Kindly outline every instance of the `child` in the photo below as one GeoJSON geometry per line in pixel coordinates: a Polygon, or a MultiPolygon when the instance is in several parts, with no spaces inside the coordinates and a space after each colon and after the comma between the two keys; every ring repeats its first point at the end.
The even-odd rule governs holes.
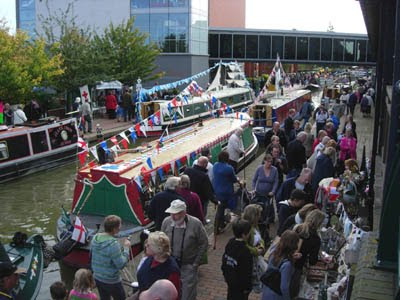
{"type": "Polygon", "coordinates": [[[226,246],[224,254],[222,258],[222,264],[221,268],[226,282],[228,286],[228,291],[227,300],[247,300],[252,287],[252,278],[253,258],[246,244],[248,238],[250,233],[251,225],[248,221],[240,219],[232,225],[234,236],[235,237],[230,240],[226,246]]]}
{"type": "Polygon", "coordinates": [[[73,284],[73,288],[70,293],[69,296],[68,300],[78,300],[85,299],[98,300],[98,299],[97,295],[91,290],[95,287],[95,284],[93,276],[91,271],[87,269],[79,269],[75,274],[75,276],[73,284]]]}
{"type": "Polygon", "coordinates": [[[68,292],[63,282],[57,281],[58,282],[54,282],[50,287],[50,292],[52,300],[65,300],[67,296],[68,292]]]}

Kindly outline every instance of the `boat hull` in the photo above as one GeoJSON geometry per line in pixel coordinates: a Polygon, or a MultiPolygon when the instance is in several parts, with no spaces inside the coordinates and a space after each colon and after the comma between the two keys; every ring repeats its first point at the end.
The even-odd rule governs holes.
{"type": "Polygon", "coordinates": [[[42,244],[43,238],[39,235],[34,235],[27,239],[25,245],[21,246],[13,246],[10,244],[5,245],[4,247],[12,263],[21,268],[25,268],[27,272],[19,275],[19,285],[15,291],[17,296],[16,299],[21,300],[32,299],[36,299],[39,293],[42,284],[44,263],[43,257],[42,244]]]}

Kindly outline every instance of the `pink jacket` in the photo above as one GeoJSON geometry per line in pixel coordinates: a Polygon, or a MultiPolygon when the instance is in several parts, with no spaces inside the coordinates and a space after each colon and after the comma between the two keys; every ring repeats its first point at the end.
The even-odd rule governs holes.
{"type": "Polygon", "coordinates": [[[343,137],[340,142],[340,152],[339,159],[342,161],[344,161],[349,158],[356,159],[356,155],[357,141],[354,137],[346,138],[348,137],[343,137]]]}

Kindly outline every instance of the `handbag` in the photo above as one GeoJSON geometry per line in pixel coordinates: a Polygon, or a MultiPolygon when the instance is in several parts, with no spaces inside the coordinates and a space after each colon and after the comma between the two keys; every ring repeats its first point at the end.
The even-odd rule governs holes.
{"type": "Polygon", "coordinates": [[[268,287],[278,295],[282,295],[281,288],[280,290],[281,280],[281,276],[280,269],[282,265],[288,259],[285,259],[280,262],[278,268],[268,268],[266,272],[262,275],[260,279],[263,284],[268,287]]]}

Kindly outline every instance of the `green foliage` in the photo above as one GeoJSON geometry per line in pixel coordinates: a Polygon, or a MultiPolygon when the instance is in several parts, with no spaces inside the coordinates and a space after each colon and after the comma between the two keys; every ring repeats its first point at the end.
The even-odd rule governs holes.
{"type": "Polygon", "coordinates": [[[55,55],[51,57],[46,49],[44,40],[38,39],[34,41],[30,41],[28,35],[18,30],[15,35],[11,35],[3,22],[0,23],[0,97],[11,104],[24,103],[33,97],[33,88],[36,86],[50,86],[62,75],[64,71],[62,67],[62,60],[60,55],[55,55]]]}

